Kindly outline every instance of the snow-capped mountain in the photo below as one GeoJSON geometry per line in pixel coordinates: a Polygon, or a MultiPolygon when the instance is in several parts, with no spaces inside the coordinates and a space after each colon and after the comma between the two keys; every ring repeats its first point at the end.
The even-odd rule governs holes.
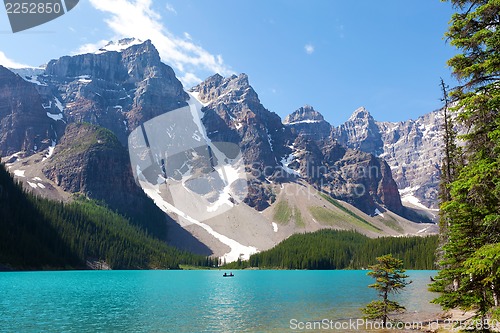
{"type": "Polygon", "coordinates": [[[331,128],[320,113],[307,106],[296,111],[283,122],[278,115],[266,109],[260,102],[256,93],[249,83],[248,78],[245,74],[226,78],[216,75],[209,78],[204,82],[192,89],[204,106],[203,120],[211,141],[224,141],[238,144],[242,152],[247,168],[252,176],[248,178],[254,186],[250,186],[246,202],[261,211],[271,204],[272,191],[262,191],[271,181],[289,181],[297,178],[305,180],[314,187],[336,198],[347,201],[371,215],[379,205],[386,205],[389,209],[404,215],[404,210],[399,199],[396,185],[392,179],[390,169],[384,162],[369,154],[342,148],[329,138],[331,128]],[[364,172],[370,165],[378,169],[377,175],[364,172]],[[362,194],[353,191],[357,187],[365,189],[362,194]]]}
{"type": "MultiPolygon", "coordinates": [[[[147,211],[165,212],[170,216],[168,241],[179,247],[236,260],[242,254],[246,256],[255,251],[269,248],[293,233],[328,228],[355,229],[370,235],[418,233],[423,227],[404,218],[420,222],[422,218],[403,206],[393,174],[399,170],[392,166],[412,148],[407,148],[408,140],[418,148],[422,139],[399,140],[402,133],[393,126],[374,122],[366,110],[358,110],[342,129],[332,129],[319,112],[308,106],[298,109],[284,120],[263,106],[245,73],[224,78],[217,73],[187,92],[169,66],[161,62],[157,50],[151,42],[128,39],[109,44],[97,52],[53,59],[42,69],[14,73],[0,66],[0,152],[12,172],[37,194],[68,201],[75,192],[107,203],[110,207],[130,216],[147,211]],[[137,158],[126,159],[127,150],[137,158]],[[146,198],[145,193],[156,202],[156,207],[146,198]]],[[[414,182],[400,183],[411,188],[414,182]]],[[[419,159],[407,159],[406,165],[419,159]]],[[[421,132],[428,127],[418,125],[421,132]]]]}

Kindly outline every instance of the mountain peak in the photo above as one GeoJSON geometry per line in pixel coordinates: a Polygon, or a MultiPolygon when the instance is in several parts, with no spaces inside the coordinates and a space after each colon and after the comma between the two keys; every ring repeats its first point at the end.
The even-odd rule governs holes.
{"type": "Polygon", "coordinates": [[[363,107],[360,107],[354,111],[349,120],[335,129],[335,136],[338,142],[346,147],[357,150],[360,150],[368,153],[372,153],[377,156],[381,155],[384,150],[384,143],[382,139],[380,129],[371,114],[363,107]]]}
{"type": "Polygon", "coordinates": [[[331,125],[325,121],[323,115],[317,111],[310,105],[305,105],[283,119],[283,124],[287,126],[294,134],[314,140],[321,140],[326,138],[330,135],[331,129],[331,125]]]}
{"type": "Polygon", "coordinates": [[[286,117],[283,122],[285,124],[293,124],[301,122],[304,123],[308,122],[311,123],[316,122],[320,122],[324,121],[323,115],[317,111],[310,105],[305,105],[286,117]]]}
{"type": "Polygon", "coordinates": [[[233,102],[237,101],[242,102],[243,100],[260,102],[256,93],[250,85],[247,74],[242,73],[238,75],[234,74],[225,78],[218,74],[213,75],[198,85],[192,88],[190,91],[199,93],[200,100],[206,103],[213,102],[223,97],[224,102],[233,102]]]}
{"type": "Polygon", "coordinates": [[[96,53],[102,53],[112,51],[119,52],[124,50],[132,46],[137,45],[149,43],[151,43],[150,39],[144,42],[142,40],[134,38],[124,38],[114,42],[116,41],[110,41],[103,47],[99,49],[96,53]]]}
{"type": "Polygon", "coordinates": [[[355,110],[349,119],[349,121],[355,121],[358,119],[373,119],[373,118],[370,113],[366,110],[366,108],[362,106],[355,110]]]}
{"type": "Polygon", "coordinates": [[[237,76],[233,74],[231,77],[231,79],[236,81],[238,82],[240,86],[250,86],[249,82],[248,75],[244,73],[242,73],[237,76]]]}

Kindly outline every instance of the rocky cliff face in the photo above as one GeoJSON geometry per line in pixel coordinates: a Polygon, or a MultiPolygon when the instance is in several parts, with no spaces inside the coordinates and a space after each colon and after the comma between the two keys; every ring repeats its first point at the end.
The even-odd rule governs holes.
{"type": "Polygon", "coordinates": [[[288,159],[289,166],[295,166],[299,176],[305,179],[317,189],[330,195],[335,198],[348,202],[368,214],[374,214],[377,209],[381,211],[385,208],[404,216],[408,215],[402,205],[397,186],[392,177],[390,168],[385,161],[376,157],[372,154],[366,153],[359,150],[347,149],[330,138],[323,141],[314,141],[305,136],[299,135],[293,144],[294,152],[288,159]]]}
{"type": "Polygon", "coordinates": [[[191,89],[205,106],[203,110],[204,114],[202,121],[206,128],[208,137],[213,141],[231,142],[239,145],[242,152],[247,171],[249,175],[249,193],[245,202],[261,211],[271,203],[271,192],[266,188],[267,184],[265,179],[273,174],[279,166],[280,156],[290,150],[286,144],[291,137],[289,130],[282,124],[281,119],[278,115],[268,110],[261,104],[257,94],[250,85],[246,74],[235,75],[225,78],[217,74],[191,89]]]}
{"type": "Polygon", "coordinates": [[[149,40],[143,43],[138,43],[135,39],[121,40],[118,45],[110,44],[105,48],[96,53],[73,56],[67,56],[49,62],[44,73],[39,79],[50,87],[53,95],[52,99],[59,103],[65,118],[69,122],[87,122],[107,128],[114,132],[122,143],[126,145],[129,133],[142,123],[164,113],[185,105],[188,97],[172,69],[161,62],[158,52],[149,40]],[[121,47],[120,52],[114,51],[117,46],[121,47]]]}
{"type": "Polygon", "coordinates": [[[393,180],[390,169],[385,162],[368,153],[345,149],[331,139],[332,127],[321,114],[309,106],[301,107],[282,121],[278,116],[263,107],[256,93],[249,83],[246,74],[224,78],[219,75],[212,76],[192,90],[205,105],[203,122],[212,141],[226,141],[238,144],[243,153],[250,179],[249,195],[246,202],[260,210],[266,208],[272,201],[273,194],[268,187],[273,181],[286,182],[302,179],[312,184],[315,188],[354,205],[369,214],[373,214],[375,210],[384,207],[398,213],[404,213],[396,184],[393,180]]]}
{"type": "Polygon", "coordinates": [[[46,68],[15,70],[19,75],[3,68],[0,69],[0,106],[0,153],[5,156],[22,150],[27,157],[45,149],[45,154],[35,158],[39,163],[35,168],[42,169],[45,176],[63,190],[70,193],[82,193],[94,199],[106,202],[109,206],[130,217],[135,221],[139,221],[158,237],[165,237],[164,216],[136,183],[133,178],[126,144],[129,133],[143,122],[186,104],[188,96],[171,68],[161,62],[157,51],[150,41],[141,42],[131,39],[111,43],[96,53],[63,57],[49,62],[46,68]]]}
{"type": "Polygon", "coordinates": [[[434,111],[416,119],[398,123],[397,124],[384,122],[379,124],[380,129],[384,143],[384,151],[381,156],[391,165],[395,179],[404,197],[415,196],[425,207],[437,208],[438,191],[441,172],[442,146],[442,136],[441,131],[443,119],[441,111],[434,111]]]}
{"type": "Polygon", "coordinates": [[[387,122],[378,122],[363,108],[357,109],[347,122],[334,129],[334,136],[343,146],[374,154],[384,159],[390,166],[393,176],[404,199],[432,208],[437,208],[438,189],[440,174],[441,152],[442,144],[440,131],[443,119],[440,111],[434,111],[418,118],[418,119],[395,123],[387,122]]]}
{"type": "Polygon", "coordinates": [[[307,105],[301,108],[284,118],[283,123],[294,133],[292,134],[306,136],[313,140],[321,140],[329,137],[331,134],[332,127],[324,118],[322,114],[315,110],[312,106],[307,105]]]}
{"type": "Polygon", "coordinates": [[[54,131],[52,127],[53,121],[45,114],[50,111],[44,109],[40,96],[34,85],[24,80],[4,67],[0,66],[0,156],[7,156],[22,151],[32,154],[43,150],[47,148],[51,145],[51,141],[55,139],[54,131]]]}
{"type": "Polygon", "coordinates": [[[198,98],[205,104],[203,122],[207,130],[208,136],[214,141],[226,141],[238,144],[242,150],[247,165],[261,168],[257,165],[268,166],[278,166],[278,158],[282,153],[290,134],[283,125],[278,115],[266,109],[261,103],[256,92],[250,85],[246,74],[234,75],[225,79],[218,74],[211,77],[191,90],[198,94],[198,98]]]}
{"type": "Polygon", "coordinates": [[[378,155],[382,154],[384,145],[379,128],[373,117],[370,114],[365,108],[362,107],[354,111],[354,112],[348,121],[347,121],[334,130],[334,136],[340,144],[352,149],[358,149],[362,151],[378,155]]]}
{"type": "Polygon", "coordinates": [[[83,194],[90,198],[104,202],[110,207],[135,220],[146,222],[143,226],[158,237],[164,237],[166,230],[162,214],[136,183],[132,174],[128,152],[112,132],[99,126],[86,123],[72,123],[67,126],[64,134],[50,159],[48,159],[43,168],[43,172],[47,178],[51,180],[66,192],[83,194]]]}

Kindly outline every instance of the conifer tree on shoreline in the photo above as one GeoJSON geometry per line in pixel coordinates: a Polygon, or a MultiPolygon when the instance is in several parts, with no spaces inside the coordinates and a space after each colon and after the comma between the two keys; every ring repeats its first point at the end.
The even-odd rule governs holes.
{"type": "Polygon", "coordinates": [[[390,294],[398,293],[412,282],[406,282],[406,280],[409,276],[405,274],[402,261],[392,256],[392,254],[388,254],[377,258],[378,263],[370,267],[371,271],[367,274],[372,277],[377,281],[373,284],[369,285],[369,288],[373,288],[377,290],[381,300],[374,300],[361,310],[365,315],[364,319],[381,320],[383,327],[387,327],[387,323],[389,319],[389,314],[401,313],[407,310],[397,302],[388,299],[390,294]]]}
{"type": "Polygon", "coordinates": [[[448,140],[450,126],[445,125],[445,155],[454,157],[446,159],[443,164],[443,182],[441,188],[441,234],[444,241],[441,268],[432,289],[443,293],[434,302],[440,304],[444,309],[459,308],[465,310],[475,310],[482,323],[498,306],[497,287],[492,288],[491,281],[498,281],[500,271],[493,269],[483,269],[485,264],[495,262],[492,258],[492,249],[497,249],[500,239],[500,2],[495,0],[446,0],[458,11],[453,16],[446,36],[452,45],[460,51],[447,62],[460,84],[451,91],[449,98],[456,105],[452,108],[457,114],[457,120],[468,132],[460,138],[465,142],[461,151],[448,140]]]}

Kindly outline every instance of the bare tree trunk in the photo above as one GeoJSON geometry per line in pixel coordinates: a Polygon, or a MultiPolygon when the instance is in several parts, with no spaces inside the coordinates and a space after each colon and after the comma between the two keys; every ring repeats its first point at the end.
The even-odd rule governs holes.
{"type": "Polygon", "coordinates": [[[492,284],[491,287],[493,295],[494,306],[497,307],[498,307],[499,302],[498,301],[498,295],[494,284],[492,284]]]}
{"type": "Polygon", "coordinates": [[[385,328],[387,323],[388,311],[387,307],[388,293],[389,292],[385,291],[383,300],[384,304],[384,308],[383,327],[385,328]]]}

